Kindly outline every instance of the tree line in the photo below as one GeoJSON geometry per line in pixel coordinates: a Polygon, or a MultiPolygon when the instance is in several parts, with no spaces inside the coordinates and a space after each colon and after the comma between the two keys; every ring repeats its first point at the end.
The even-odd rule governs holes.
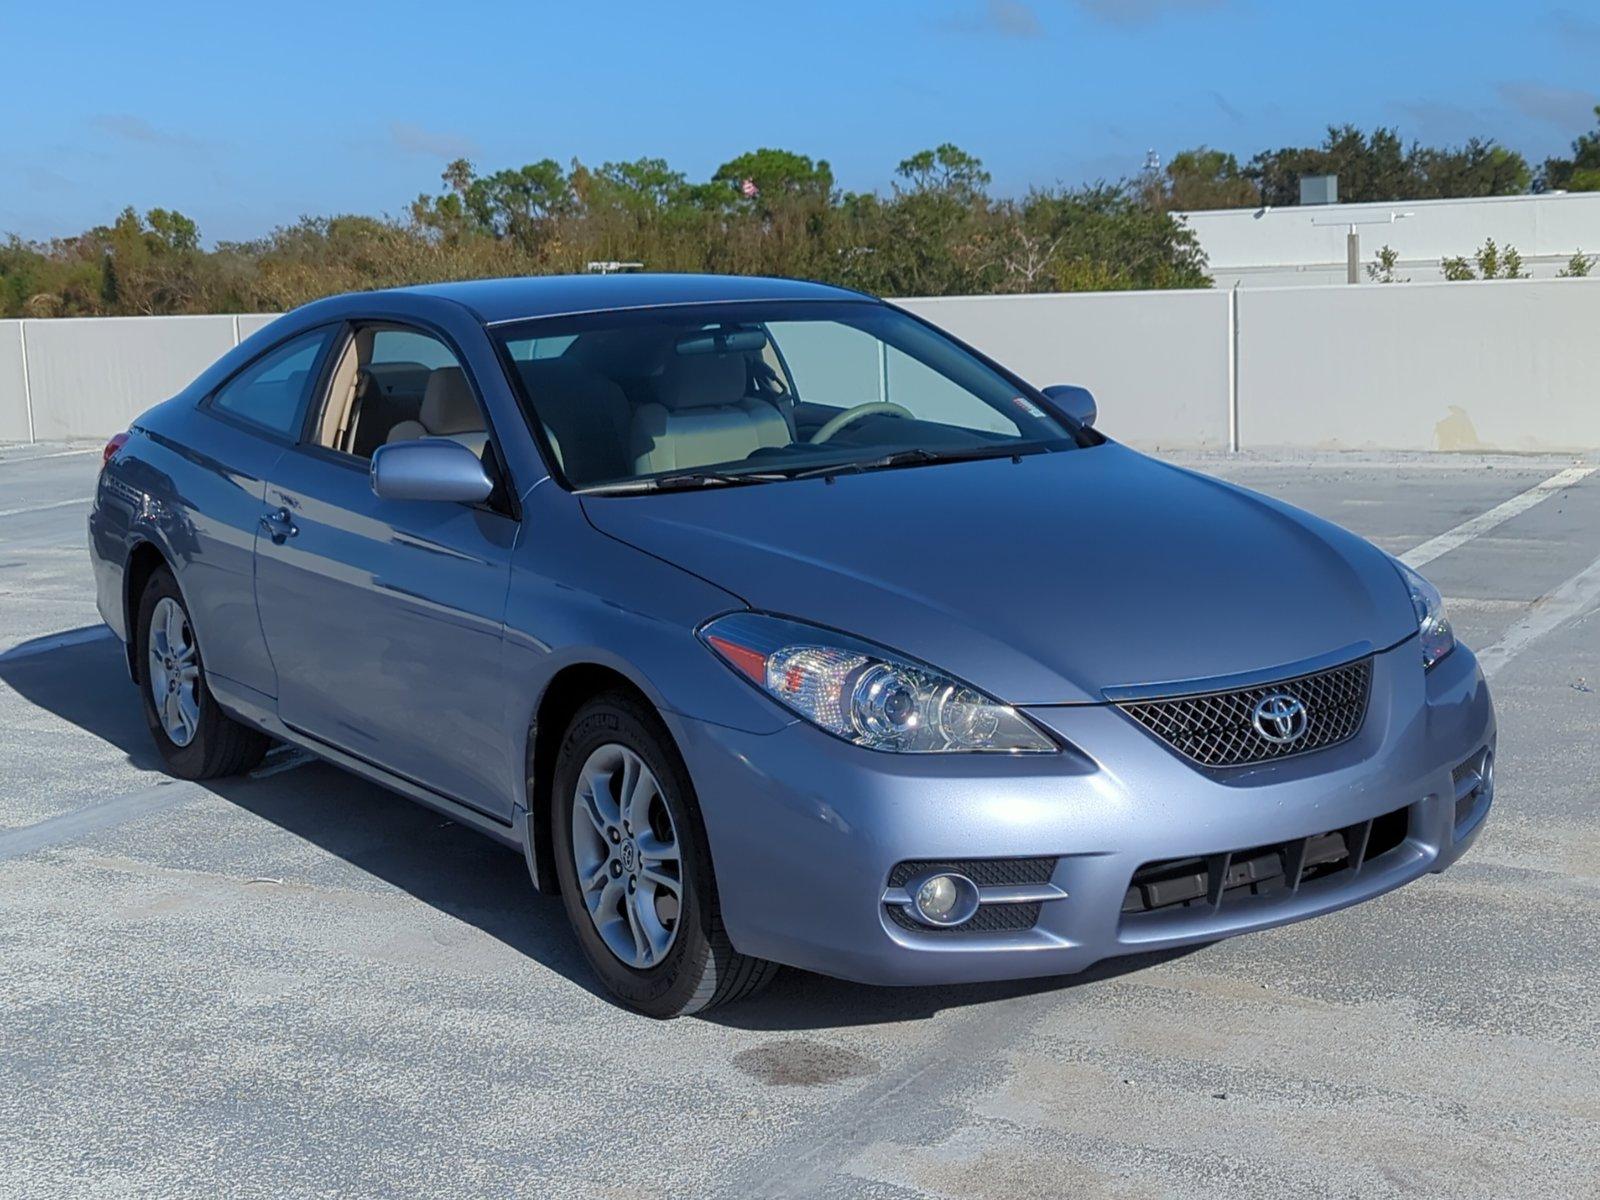
{"type": "Polygon", "coordinates": [[[1173,211],[1298,204],[1300,178],[1310,175],[1337,175],[1340,203],[1468,198],[1554,191],[1600,191],[1600,106],[1595,107],[1597,128],[1576,138],[1569,156],[1551,156],[1535,167],[1523,154],[1488,139],[1473,138],[1458,147],[1427,146],[1415,141],[1407,146],[1396,129],[1379,127],[1368,134],[1351,125],[1330,127],[1321,145],[1264,150],[1242,165],[1235,155],[1203,146],[1175,154],[1162,170],[1146,174],[1141,189],[1147,202],[1173,211]]]}
{"type": "Polygon", "coordinates": [[[1405,146],[1394,130],[1331,127],[1322,145],[1262,152],[1242,167],[1233,155],[1203,147],[1178,153],[1161,169],[1115,183],[1033,189],[1020,198],[995,197],[982,160],[949,143],[901,160],[887,193],[840,190],[828,162],[786,150],[760,149],[736,156],[700,182],[655,157],[592,166],[546,160],[488,173],[461,159],[444,168],[439,192],[420,195],[397,216],[305,217],[254,240],[204,246],[195,221],[172,209],[124,210],[111,224],[40,243],[12,237],[0,243],[0,317],[279,311],[331,293],[452,279],[584,271],[594,263],[642,263],[646,269],[803,277],[896,296],[1209,286],[1203,253],[1178,210],[1295,203],[1301,174],[1338,173],[1342,201],[1514,194],[1535,187],[1600,190],[1600,129],[1577,138],[1571,158],[1546,160],[1536,171],[1515,151],[1478,139],[1456,148],[1405,146]]]}

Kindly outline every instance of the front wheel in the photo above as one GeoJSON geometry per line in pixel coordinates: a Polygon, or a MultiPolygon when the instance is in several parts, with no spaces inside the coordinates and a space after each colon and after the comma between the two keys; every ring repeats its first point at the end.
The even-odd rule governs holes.
{"type": "Polygon", "coordinates": [[[586,959],[609,990],[626,1005],[661,1019],[696,1012],[754,994],[776,974],[777,965],[736,953],[723,927],[705,834],[688,773],[658,716],[630,695],[614,692],[589,701],[575,716],[563,740],[556,763],[553,797],[553,842],[563,902],[586,959]]]}
{"type": "Polygon", "coordinates": [[[152,574],[140,599],[135,635],[144,713],[158,750],[170,771],[181,778],[196,780],[235,774],[259,764],[271,742],[266,736],[233,720],[219,708],[206,683],[198,640],[185,602],[171,571],[163,567],[152,574]]]}

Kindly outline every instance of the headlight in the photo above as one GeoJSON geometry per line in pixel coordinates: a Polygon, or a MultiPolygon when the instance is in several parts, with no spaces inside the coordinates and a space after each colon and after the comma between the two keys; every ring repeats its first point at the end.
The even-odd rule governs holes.
{"type": "Polygon", "coordinates": [[[1409,566],[1395,560],[1398,569],[1407,586],[1418,622],[1424,669],[1430,669],[1450,653],[1456,645],[1452,627],[1445,613],[1443,601],[1439,590],[1409,566]]]}
{"type": "Polygon", "coordinates": [[[801,717],[843,740],[871,749],[905,753],[981,752],[1054,752],[1058,747],[1016,710],[939,671],[844,634],[780,618],[742,612],[714,620],[698,631],[703,642],[731,667],[801,717]]]}

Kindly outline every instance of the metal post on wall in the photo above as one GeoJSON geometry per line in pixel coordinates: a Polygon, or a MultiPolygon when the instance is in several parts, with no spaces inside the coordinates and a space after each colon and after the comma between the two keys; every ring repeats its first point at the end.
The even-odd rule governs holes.
{"type": "Polygon", "coordinates": [[[1313,216],[1311,223],[1315,226],[1332,226],[1343,225],[1347,227],[1347,284],[1358,284],[1360,280],[1360,239],[1358,226],[1369,225],[1390,224],[1415,216],[1413,212],[1391,212],[1385,215],[1366,219],[1336,218],[1322,221],[1313,216]]]}
{"type": "Polygon", "coordinates": [[[1228,451],[1236,454],[1240,449],[1239,410],[1239,356],[1238,283],[1229,290],[1228,309],[1227,376],[1228,390],[1228,451]]]}
{"type": "Polygon", "coordinates": [[[22,386],[27,422],[29,443],[33,444],[37,442],[28,357],[25,320],[17,320],[21,358],[22,386]]]}

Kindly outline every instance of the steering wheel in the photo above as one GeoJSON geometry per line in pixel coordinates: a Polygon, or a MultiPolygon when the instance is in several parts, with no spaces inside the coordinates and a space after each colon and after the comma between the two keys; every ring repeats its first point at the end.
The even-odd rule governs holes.
{"type": "Polygon", "coordinates": [[[886,415],[915,420],[914,414],[899,404],[885,401],[875,401],[856,405],[828,420],[809,440],[812,445],[825,443],[845,427],[867,416],[876,415],[886,415]]]}

